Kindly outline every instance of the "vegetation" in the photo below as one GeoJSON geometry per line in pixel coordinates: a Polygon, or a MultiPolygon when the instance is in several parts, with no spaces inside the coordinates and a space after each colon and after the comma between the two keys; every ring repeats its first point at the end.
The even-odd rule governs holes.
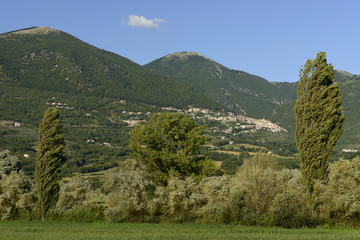
{"type": "Polygon", "coordinates": [[[345,119],[342,110],[340,90],[337,83],[334,83],[335,77],[332,65],[326,62],[326,52],[319,52],[315,60],[308,60],[303,68],[300,72],[300,79],[297,92],[298,98],[295,105],[296,129],[295,135],[297,144],[299,150],[300,166],[309,194],[312,195],[314,190],[314,185],[316,180],[323,181],[326,179],[327,175],[328,164],[331,158],[332,151],[343,130],[343,123],[345,119]]]}
{"type": "Polygon", "coordinates": [[[23,171],[19,170],[19,161],[17,157],[10,154],[11,153],[7,150],[0,152],[0,216],[2,220],[11,220],[19,217],[19,211],[24,210],[28,212],[32,211],[35,205],[36,200],[33,191],[33,186],[31,182],[29,177],[25,175],[23,171]]]}
{"type": "Polygon", "coordinates": [[[1,152],[0,153],[0,178],[5,175],[9,175],[12,171],[15,171],[19,169],[20,165],[19,159],[15,156],[11,155],[10,151],[9,150],[5,150],[1,152]]]}
{"type": "Polygon", "coordinates": [[[156,174],[158,181],[162,182],[166,182],[169,177],[176,176],[183,178],[188,176],[201,177],[222,173],[215,165],[212,160],[197,156],[196,154],[201,145],[209,138],[203,135],[204,127],[199,127],[195,125],[195,121],[191,118],[183,114],[177,113],[165,113],[160,114],[154,114],[145,125],[137,125],[130,134],[130,140],[129,147],[135,157],[139,159],[144,163],[156,174]]]}
{"type": "MultiPolygon", "coordinates": [[[[271,226],[278,226],[288,228],[313,227],[323,224],[346,226],[360,226],[357,186],[360,158],[339,161],[330,165],[328,183],[316,182],[314,192],[316,193],[319,212],[313,216],[312,206],[307,200],[307,189],[299,170],[281,169],[275,157],[260,153],[246,159],[235,175],[205,177],[200,181],[191,177],[181,178],[174,176],[169,177],[166,185],[157,183],[155,175],[142,163],[133,159],[121,163],[118,168],[108,170],[99,176],[101,182],[100,189],[91,187],[90,179],[96,177],[87,175],[62,180],[60,184],[61,188],[56,206],[48,212],[46,219],[51,220],[98,222],[137,222],[182,223],[190,222],[201,223],[238,223],[248,225],[271,226]]],[[[36,218],[36,198],[29,178],[25,176],[20,172],[14,171],[0,182],[0,208],[3,219],[31,219],[36,218]]]]}
{"type": "Polygon", "coordinates": [[[65,161],[65,157],[63,152],[65,143],[63,135],[62,126],[60,122],[58,110],[50,108],[44,113],[44,116],[39,126],[39,143],[37,147],[37,160],[35,174],[35,179],[39,202],[38,205],[39,213],[43,221],[47,212],[52,207],[57,203],[60,189],[59,183],[62,179],[61,166],[65,161]]]}

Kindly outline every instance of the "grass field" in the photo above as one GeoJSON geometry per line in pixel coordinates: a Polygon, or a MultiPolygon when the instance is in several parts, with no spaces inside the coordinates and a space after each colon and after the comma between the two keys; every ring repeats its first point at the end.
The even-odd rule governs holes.
{"type": "Polygon", "coordinates": [[[198,224],[151,224],[129,223],[89,223],[67,222],[37,222],[16,221],[12,222],[0,222],[0,239],[9,240],[13,239],[20,240],[24,239],[29,240],[35,239],[37,240],[50,239],[55,240],[59,239],[63,240],[74,239],[146,239],[241,239],[263,240],[272,239],[280,240],[311,239],[315,240],[322,239],[329,240],[360,239],[360,229],[343,229],[338,228],[334,229],[328,228],[302,229],[286,229],[271,227],[251,227],[236,225],[220,225],[198,224]]]}

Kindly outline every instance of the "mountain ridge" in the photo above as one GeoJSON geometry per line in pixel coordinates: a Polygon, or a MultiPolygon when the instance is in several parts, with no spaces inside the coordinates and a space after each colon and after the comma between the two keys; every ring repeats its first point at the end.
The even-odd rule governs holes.
{"type": "Polygon", "coordinates": [[[149,63],[144,66],[152,70],[157,73],[170,77],[178,81],[183,82],[188,84],[197,90],[202,92],[211,99],[221,104],[226,106],[231,110],[252,117],[267,117],[271,115],[272,111],[282,104],[290,100],[286,95],[271,84],[266,79],[242,71],[230,69],[198,53],[192,52],[179,52],[164,56],[149,63]]]}
{"type": "MultiPolygon", "coordinates": [[[[37,27],[1,34],[2,55],[0,56],[1,74],[12,75],[12,86],[32,88],[42,88],[46,90],[69,92],[75,94],[93,94],[109,97],[125,98],[163,106],[170,105],[176,106],[197,105],[205,107],[209,107],[205,96],[198,97],[200,94],[187,85],[162,76],[156,75],[134,62],[119,55],[97,48],[61,31],[45,27],[37,27]],[[9,48],[16,51],[9,52],[9,48]]],[[[5,82],[4,78],[0,81],[5,82]]]]}

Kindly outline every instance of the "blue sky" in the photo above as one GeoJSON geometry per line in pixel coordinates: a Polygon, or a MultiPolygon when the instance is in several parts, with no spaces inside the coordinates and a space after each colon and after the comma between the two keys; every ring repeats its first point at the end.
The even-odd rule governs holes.
{"type": "Polygon", "coordinates": [[[46,26],[61,30],[97,47],[116,53],[142,65],[165,55],[181,51],[192,51],[200,53],[229,68],[243,71],[260,76],[270,81],[297,81],[300,68],[308,58],[314,59],[318,51],[326,51],[328,62],[332,63],[335,69],[339,69],[355,74],[360,74],[360,1],[356,0],[193,0],[108,0],[97,1],[93,0],[31,1],[23,0],[2,1],[0,20],[0,33],[35,26],[46,26]]]}

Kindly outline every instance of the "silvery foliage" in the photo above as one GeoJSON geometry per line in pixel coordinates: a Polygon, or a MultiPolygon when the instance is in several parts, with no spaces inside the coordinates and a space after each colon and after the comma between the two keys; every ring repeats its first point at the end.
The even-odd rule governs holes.
{"type": "Polygon", "coordinates": [[[90,199],[90,184],[85,180],[79,177],[74,177],[67,181],[62,180],[60,183],[60,190],[59,199],[56,206],[59,208],[64,209],[71,209],[72,207],[81,206],[87,204],[90,199]]]}
{"type": "Polygon", "coordinates": [[[10,174],[13,170],[14,171],[18,170],[19,165],[19,161],[17,157],[12,155],[11,155],[9,150],[5,150],[1,152],[0,153],[0,179],[1,177],[1,176],[10,174]]]}
{"type": "Polygon", "coordinates": [[[155,183],[152,175],[144,169],[144,168],[138,161],[130,159],[120,164],[119,167],[112,171],[107,177],[105,183],[106,188],[109,190],[106,203],[108,208],[105,213],[106,217],[111,221],[136,220],[143,220],[148,215],[147,208],[148,203],[152,197],[155,189],[155,183]]]}
{"type": "Polygon", "coordinates": [[[329,165],[329,170],[328,179],[326,184],[318,182],[315,185],[315,192],[321,202],[320,209],[321,213],[324,217],[337,219],[351,225],[359,225],[360,221],[360,158],[358,157],[351,160],[342,159],[329,165]]]}
{"type": "Polygon", "coordinates": [[[34,188],[30,178],[21,171],[19,172],[13,171],[9,174],[2,175],[2,179],[0,181],[0,212],[2,220],[14,219],[17,215],[19,209],[24,209],[28,211],[32,211],[36,205],[36,196],[33,190],[34,188]]]}

